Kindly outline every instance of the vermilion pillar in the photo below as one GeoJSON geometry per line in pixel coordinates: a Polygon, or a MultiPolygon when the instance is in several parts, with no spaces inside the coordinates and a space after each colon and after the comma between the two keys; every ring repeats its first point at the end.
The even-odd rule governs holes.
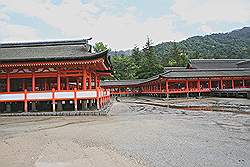
{"type": "Polygon", "coordinates": [[[199,93],[201,91],[200,80],[199,78],[197,82],[197,86],[199,93]]]}
{"type": "Polygon", "coordinates": [[[35,72],[32,72],[32,90],[34,93],[35,90],[35,86],[36,88],[35,84],[36,80],[35,82],[35,72]]]}
{"type": "Polygon", "coordinates": [[[232,82],[232,89],[235,89],[234,80],[233,78],[231,82],[232,82]]]}
{"type": "Polygon", "coordinates": [[[10,92],[10,77],[8,73],[7,76],[7,84],[6,82],[7,85],[6,86],[7,92],[10,92]]]}
{"type": "Polygon", "coordinates": [[[88,79],[88,89],[91,90],[91,72],[90,75],[88,79]]]}
{"type": "Polygon", "coordinates": [[[209,85],[209,90],[213,89],[212,88],[212,81],[210,77],[209,81],[208,85],[209,83],[208,87],[209,85]]]}
{"type": "Polygon", "coordinates": [[[223,80],[221,78],[220,83],[221,85],[221,89],[223,89],[223,80]]]}
{"type": "Polygon", "coordinates": [[[169,81],[167,79],[166,81],[166,91],[167,95],[169,93],[168,84],[169,86],[169,81]]]}
{"type": "Polygon", "coordinates": [[[188,92],[189,91],[188,80],[186,80],[186,91],[188,92]]]}
{"type": "Polygon", "coordinates": [[[57,75],[57,90],[60,91],[61,89],[61,85],[60,72],[58,72],[57,75]]]}
{"type": "Polygon", "coordinates": [[[70,78],[66,77],[66,90],[69,90],[69,79],[70,78]]]}
{"type": "Polygon", "coordinates": [[[86,81],[87,73],[85,68],[84,67],[82,74],[83,72],[82,77],[82,88],[85,92],[86,88],[86,81]]]}

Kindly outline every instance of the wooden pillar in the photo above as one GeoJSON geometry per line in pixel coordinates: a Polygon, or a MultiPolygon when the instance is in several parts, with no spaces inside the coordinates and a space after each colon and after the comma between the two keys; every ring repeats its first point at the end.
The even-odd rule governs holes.
{"type": "Polygon", "coordinates": [[[78,109],[77,104],[77,100],[76,93],[77,89],[75,87],[74,90],[74,110],[77,111],[78,110],[77,107],[78,109]]]}
{"type": "Polygon", "coordinates": [[[169,85],[169,81],[167,79],[166,82],[166,94],[168,98],[169,94],[169,87],[168,89],[169,85]]]}
{"type": "Polygon", "coordinates": [[[35,72],[33,70],[32,75],[32,92],[34,92],[36,87],[35,84],[36,83],[35,78],[35,72]]]}
{"type": "Polygon", "coordinates": [[[197,84],[198,92],[202,91],[201,90],[200,79],[198,79],[197,84]]]}
{"type": "Polygon", "coordinates": [[[245,80],[243,78],[242,82],[243,80],[242,84],[242,87],[245,88],[245,80]]]}
{"type": "Polygon", "coordinates": [[[234,79],[231,80],[232,84],[232,89],[235,89],[234,79]]]}
{"type": "Polygon", "coordinates": [[[56,105],[55,100],[55,89],[53,87],[52,92],[52,111],[55,112],[56,110],[56,108],[55,103],[56,105]]]}
{"type": "Polygon", "coordinates": [[[225,89],[223,87],[223,80],[221,78],[220,83],[221,89],[225,89]]]}
{"type": "Polygon", "coordinates": [[[212,81],[210,77],[209,81],[208,86],[209,84],[209,90],[213,89],[212,88],[212,81]]]}
{"type": "Polygon", "coordinates": [[[188,80],[186,80],[186,90],[188,93],[189,89],[188,80]]]}
{"type": "Polygon", "coordinates": [[[60,72],[58,70],[57,77],[57,90],[60,91],[61,89],[61,85],[60,72]]]}
{"type": "Polygon", "coordinates": [[[24,112],[28,112],[28,107],[27,94],[27,89],[25,89],[24,92],[25,96],[24,103],[24,112]]]}
{"type": "Polygon", "coordinates": [[[44,90],[46,91],[48,89],[47,80],[45,77],[44,82],[44,90]]]}
{"type": "Polygon", "coordinates": [[[9,92],[10,92],[10,77],[8,72],[7,76],[7,80],[6,91],[9,92]]]}
{"type": "Polygon", "coordinates": [[[87,73],[85,68],[83,68],[82,75],[82,90],[86,91],[86,81],[87,73]]]}
{"type": "Polygon", "coordinates": [[[66,77],[66,90],[69,90],[69,79],[70,78],[66,77]]]}
{"type": "Polygon", "coordinates": [[[92,88],[92,79],[91,72],[88,79],[88,89],[91,90],[92,88]]]}

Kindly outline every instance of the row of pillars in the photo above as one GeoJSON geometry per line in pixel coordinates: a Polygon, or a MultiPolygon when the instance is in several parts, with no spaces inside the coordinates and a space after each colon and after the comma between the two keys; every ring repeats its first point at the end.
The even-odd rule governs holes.
{"type": "MultiPolygon", "coordinates": [[[[85,69],[83,69],[82,74],[82,90],[87,90],[87,81],[88,83],[88,89],[91,90],[92,84],[92,78],[91,73],[88,77],[87,72],[87,70],[85,69]]],[[[32,72],[32,91],[34,92],[36,88],[36,77],[35,72],[32,72]]],[[[57,74],[57,90],[61,90],[61,77],[60,70],[57,74]]],[[[10,92],[10,75],[8,72],[6,80],[6,91],[9,92],[10,92]]],[[[100,81],[99,81],[97,76],[95,73],[94,82],[95,90],[98,87],[100,87],[100,81]]],[[[66,89],[69,90],[69,79],[70,78],[66,77],[66,89]]],[[[46,87],[46,81],[45,83],[45,89],[46,87]]]]}

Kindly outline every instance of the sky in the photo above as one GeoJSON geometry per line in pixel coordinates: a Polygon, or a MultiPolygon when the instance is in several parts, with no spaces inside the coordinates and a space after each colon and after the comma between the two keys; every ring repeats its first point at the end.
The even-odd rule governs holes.
{"type": "Polygon", "coordinates": [[[91,44],[102,41],[114,50],[129,49],[135,46],[143,47],[147,37],[151,38],[154,44],[169,41],[179,41],[195,35],[202,35],[221,32],[227,32],[247,26],[250,26],[250,0],[0,0],[0,42],[29,41],[37,41],[69,39],[84,39],[92,37],[91,44]]]}

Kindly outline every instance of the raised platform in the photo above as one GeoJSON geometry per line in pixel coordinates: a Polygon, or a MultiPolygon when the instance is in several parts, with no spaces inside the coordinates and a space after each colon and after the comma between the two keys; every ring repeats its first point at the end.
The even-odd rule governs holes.
{"type": "Polygon", "coordinates": [[[54,112],[30,112],[14,113],[4,113],[0,114],[0,117],[4,117],[19,116],[106,116],[107,114],[107,112],[102,110],[98,111],[70,111],[54,112]]]}

